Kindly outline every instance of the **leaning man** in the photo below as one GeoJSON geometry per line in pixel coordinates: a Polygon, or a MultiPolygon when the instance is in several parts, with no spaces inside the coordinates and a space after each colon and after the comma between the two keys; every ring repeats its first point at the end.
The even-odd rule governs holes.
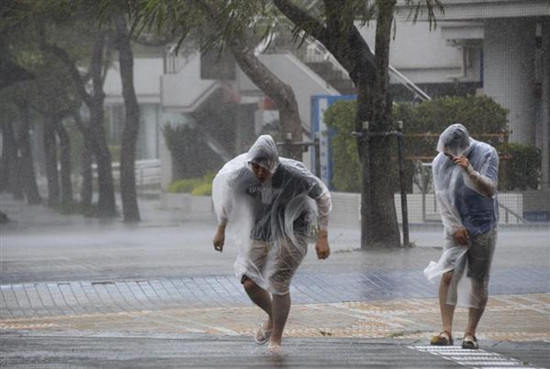
{"type": "Polygon", "coordinates": [[[267,352],[280,355],[282,335],[291,306],[289,288],[291,280],[306,254],[309,239],[315,239],[318,259],[326,259],[330,253],[327,237],[328,216],[331,208],[330,194],[323,182],[306,169],[302,163],[279,156],[276,144],[271,136],[263,135],[258,138],[249,151],[227,162],[214,178],[212,196],[219,223],[213,239],[214,248],[221,252],[224,248],[226,227],[233,237],[235,245],[239,248],[235,267],[235,271],[251,301],[267,314],[266,320],[259,327],[254,337],[257,344],[269,343],[267,352]]]}
{"type": "Polygon", "coordinates": [[[472,139],[464,126],[460,124],[452,124],[440,136],[437,148],[439,152],[432,164],[435,192],[444,227],[445,240],[443,254],[438,262],[433,262],[423,271],[430,280],[440,277],[439,300],[442,324],[442,331],[431,339],[431,345],[453,345],[452,326],[456,303],[469,307],[468,321],[464,334],[462,349],[478,349],[476,330],[487,303],[490,268],[497,237],[498,207],[496,199],[499,161],[497,151],[491,145],[472,139]]]}

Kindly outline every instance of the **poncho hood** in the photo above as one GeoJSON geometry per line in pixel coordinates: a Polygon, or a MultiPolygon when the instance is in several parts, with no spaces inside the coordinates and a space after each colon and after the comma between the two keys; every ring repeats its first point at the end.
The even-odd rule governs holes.
{"type": "Polygon", "coordinates": [[[472,140],[467,129],[461,124],[457,123],[451,125],[444,130],[440,136],[437,146],[437,151],[441,153],[446,153],[455,156],[463,155],[470,147],[472,140]]]}
{"type": "Polygon", "coordinates": [[[267,169],[273,174],[277,168],[279,164],[279,155],[276,143],[271,136],[267,135],[261,135],[255,142],[250,149],[248,153],[248,161],[252,162],[261,166],[267,169]]]}

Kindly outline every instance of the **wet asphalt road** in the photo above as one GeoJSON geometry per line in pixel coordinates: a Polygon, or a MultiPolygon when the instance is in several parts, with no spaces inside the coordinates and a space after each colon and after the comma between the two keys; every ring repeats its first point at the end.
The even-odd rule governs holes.
{"type": "MultiPolygon", "coordinates": [[[[480,359],[491,357],[494,368],[498,364],[508,367],[550,367],[550,344],[546,342],[521,343],[500,341],[486,342],[486,354],[460,359],[448,359],[452,353],[426,352],[422,346],[426,342],[412,339],[400,341],[352,338],[288,338],[284,357],[265,356],[265,347],[249,346],[249,337],[194,334],[138,333],[127,330],[102,330],[94,333],[66,330],[33,329],[5,330],[0,337],[1,347],[0,366],[34,368],[152,368],[201,367],[388,367],[430,368],[479,367],[480,359]]],[[[232,265],[237,251],[229,244],[222,254],[214,252],[210,242],[216,222],[210,217],[197,218],[187,214],[159,209],[153,200],[141,204],[143,222],[137,225],[126,225],[119,220],[103,221],[76,216],[61,216],[46,208],[22,206],[2,198],[2,207],[14,221],[0,229],[0,286],[33,285],[38,287],[52,283],[63,285],[103,282],[198,280],[223,279],[235,288],[239,287],[232,277],[232,265]]],[[[330,229],[330,240],[333,253],[327,261],[317,261],[313,251],[309,253],[296,278],[298,285],[311,286],[317,279],[326,284],[337,281],[343,286],[349,285],[352,276],[366,276],[373,295],[363,295],[363,299],[384,297],[375,286],[392,286],[393,293],[385,297],[391,299],[412,295],[410,290],[399,296],[399,278],[418,278],[410,281],[407,288],[423,285],[418,276],[430,260],[436,260],[440,254],[441,228],[433,227],[412,227],[411,236],[417,247],[399,250],[360,251],[358,230],[343,227],[330,229]]],[[[493,270],[502,293],[550,293],[550,232],[548,228],[501,227],[493,270]],[[529,279],[537,277],[537,283],[528,283],[529,279]]],[[[356,298],[345,294],[345,287],[333,293],[333,300],[356,298]]],[[[434,291],[412,291],[420,297],[434,296],[434,291]]],[[[304,301],[297,292],[297,303],[307,303],[307,293],[304,301]]],[[[316,297],[311,303],[322,302],[323,297],[316,297]]],[[[236,298],[236,306],[247,303],[236,298]]],[[[161,305],[152,308],[164,309],[169,305],[161,305]]],[[[5,301],[1,303],[3,312],[7,305],[5,301]]],[[[69,318],[76,312],[68,311],[69,318]]]]}

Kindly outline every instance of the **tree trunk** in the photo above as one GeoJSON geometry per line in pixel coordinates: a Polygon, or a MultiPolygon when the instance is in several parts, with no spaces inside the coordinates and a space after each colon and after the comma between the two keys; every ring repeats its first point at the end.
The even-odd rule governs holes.
{"type": "Polygon", "coordinates": [[[93,152],[95,156],[97,164],[98,200],[97,207],[98,217],[114,217],[116,214],[113,177],[112,172],[112,165],[111,156],[106,141],[106,137],[104,127],[103,98],[94,96],[94,102],[90,109],[90,130],[93,152]]]}
{"type": "Polygon", "coordinates": [[[370,152],[369,148],[370,140],[368,134],[368,125],[371,119],[370,101],[369,84],[366,78],[361,78],[355,83],[357,90],[357,111],[355,121],[356,132],[360,133],[357,137],[357,148],[360,161],[362,174],[361,195],[361,248],[368,248],[372,246],[372,242],[373,234],[377,231],[370,226],[374,224],[372,204],[370,152]]]}
{"type": "Polygon", "coordinates": [[[358,151],[362,166],[363,181],[362,185],[361,224],[361,248],[384,247],[399,247],[400,237],[393,195],[389,184],[392,179],[388,167],[390,156],[390,139],[383,134],[391,129],[391,102],[387,91],[388,77],[389,43],[395,0],[385,1],[378,1],[378,17],[376,47],[376,58],[353,23],[354,17],[351,5],[343,1],[325,0],[326,25],[320,22],[296,6],[290,0],[273,0],[278,9],[298,27],[305,30],[324,45],[348,72],[357,89],[357,103],[356,130],[359,134],[357,139],[358,151]]]}
{"type": "Polygon", "coordinates": [[[85,208],[90,208],[92,204],[93,186],[92,156],[92,150],[93,144],[91,140],[91,135],[89,132],[89,128],[85,125],[80,116],[79,112],[73,112],[73,117],[78,128],[82,134],[84,145],[80,160],[81,160],[81,167],[82,183],[80,193],[80,202],[85,208]]]}
{"type": "Polygon", "coordinates": [[[75,83],[76,88],[80,97],[88,107],[90,111],[90,126],[88,132],[90,137],[89,141],[97,162],[98,172],[98,194],[97,215],[101,217],[114,217],[116,214],[116,206],[113,181],[111,156],[107,146],[104,125],[104,117],[103,106],[105,95],[103,88],[104,77],[103,74],[106,35],[100,28],[96,33],[96,37],[92,52],[91,64],[89,72],[92,82],[92,91],[90,95],[86,88],[87,81],[84,80],[74,62],[69,55],[66,50],[60,48],[55,45],[48,44],[43,40],[41,46],[55,55],[66,65],[68,71],[75,83]]]}
{"type": "Polygon", "coordinates": [[[90,132],[92,136],[93,147],[98,169],[98,205],[97,203],[98,216],[103,217],[114,217],[116,214],[116,205],[114,191],[114,185],[112,171],[112,162],[107,143],[104,125],[104,113],[103,108],[105,96],[103,89],[103,68],[106,36],[102,31],[98,31],[97,36],[92,55],[90,70],[93,86],[93,91],[91,96],[86,100],[90,111],[90,132]]]}
{"type": "Polygon", "coordinates": [[[29,131],[30,131],[30,113],[28,104],[25,103],[21,105],[18,105],[20,120],[20,128],[18,134],[18,144],[21,155],[20,161],[23,187],[29,204],[40,204],[42,200],[39,192],[34,169],[34,164],[31,147],[29,131]]]}
{"type": "Polygon", "coordinates": [[[45,162],[48,190],[48,206],[53,207],[58,205],[60,201],[60,189],[57,156],[57,146],[55,134],[56,117],[48,115],[44,122],[44,140],[45,162]]]}
{"type": "Polygon", "coordinates": [[[371,218],[369,226],[377,230],[369,239],[369,244],[396,247],[400,247],[400,237],[394,200],[394,194],[391,190],[394,179],[389,169],[390,163],[392,143],[396,137],[384,134],[393,130],[392,111],[392,100],[388,93],[389,79],[389,52],[395,0],[378,1],[378,11],[375,46],[375,59],[378,76],[375,88],[371,89],[372,95],[371,101],[373,116],[371,133],[375,134],[371,138],[369,143],[370,171],[371,181],[371,218]]]}
{"type": "Polygon", "coordinates": [[[125,106],[125,122],[122,139],[120,177],[121,194],[123,211],[123,218],[125,222],[136,222],[140,221],[140,216],[137,198],[135,171],[136,146],[139,130],[139,124],[140,116],[139,107],[134,87],[133,64],[134,60],[129,38],[126,21],[120,13],[116,13],[113,18],[116,27],[117,37],[117,47],[119,54],[120,69],[123,94],[125,106]]]}
{"type": "Polygon", "coordinates": [[[70,139],[61,119],[57,117],[56,122],[55,130],[59,139],[60,151],[61,177],[60,175],[61,183],[61,203],[65,205],[69,205],[73,204],[73,195],[71,175],[72,166],[71,163],[71,148],[70,139]]]}
{"type": "Polygon", "coordinates": [[[2,124],[3,130],[3,145],[5,148],[6,158],[7,166],[6,164],[7,171],[8,191],[13,195],[16,200],[23,200],[24,198],[18,154],[18,145],[12,124],[9,120],[2,124]]]}
{"type": "Polygon", "coordinates": [[[93,189],[93,185],[92,152],[91,147],[92,145],[89,137],[84,137],[84,148],[81,155],[81,165],[82,185],[80,193],[80,203],[84,206],[88,208],[92,206],[93,189]]]}
{"type": "MultiPolygon", "coordinates": [[[[254,54],[253,50],[240,40],[235,40],[230,43],[230,49],[238,64],[243,71],[251,80],[258,87],[275,102],[279,111],[280,127],[284,140],[289,133],[292,142],[297,142],[302,141],[302,127],[298,107],[293,90],[290,86],[284,83],[267,68],[254,54]]],[[[302,149],[297,146],[290,146],[286,152],[289,157],[299,161],[302,161],[302,149]]]]}
{"type": "Polygon", "coordinates": [[[6,129],[4,125],[9,123],[5,121],[0,124],[0,130],[2,133],[3,140],[2,151],[0,161],[0,192],[4,192],[4,191],[8,190],[9,184],[9,155],[10,157],[9,149],[9,145],[7,142],[7,138],[6,129]]]}
{"type": "MultiPolygon", "coordinates": [[[[302,125],[296,100],[294,93],[291,87],[284,83],[263,64],[254,54],[254,50],[249,47],[246,42],[246,35],[239,35],[242,37],[235,36],[228,44],[230,50],[242,71],[248,76],[253,83],[275,102],[279,111],[280,129],[284,139],[290,138],[291,143],[301,142],[303,137],[302,125]]],[[[301,146],[291,144],[286,146],[283,155],[302,162],[303,151],[301,146]]],[[[223,27],[223,25],[218,24],[220,17],[216,8],[210,2],[204,1],[201,4],[206,10],[215,26],[223,27]]]]}

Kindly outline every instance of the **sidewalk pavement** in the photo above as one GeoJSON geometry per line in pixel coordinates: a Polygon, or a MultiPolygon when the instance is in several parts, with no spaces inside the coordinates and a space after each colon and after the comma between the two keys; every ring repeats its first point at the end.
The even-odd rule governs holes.
{"type": "MultiPolygon", "coordinates": [[[[135,368],[224,367],[367,367],[442,368],[465,367],[550,367],[550,301],[549,260],[542,260],[537,268],[512,261],[492,275],[490,303],[478,329],[482,351],[463,350],[458,346],[443,348],[426,346],[430,336],[438,329],[439,311],[435,285],[426,284],[419,265],[441,251],[428,248],[418,248],[400,252],[363,252],[338,246],[334,266],[323,269],[305,265],[296,276],[291,290],[293,305],[285,333],[283,357],[265,355],[265,347],[252,343],[252,334],[264,318],[258,308],[252,306],[238,282],[229,274],[207,269],[198,275],[158,273],[142,279],[123,276],[101,279],[98,273],[93,279],[47,280],[25,276],[24,270],[4,276],[19,261],[12,251],[10,234],[24,233],[39,222],[41,227],[72,227],[96,221],[75,217],[61,217],[44,208],[33,208],[34,217],[21,205],[0,197],[2,207],[6,206],[21,219],[14,229],[2,228],[2,264],[0,312],[0,367],[71,368],[82,367],[135,368]],[[368,259],[368,271],[359,266],[368,259]]],[[[181,214],[162,210],[147,202],[148,218],[138,228],[170,227],[181,214]]],[[[458,345],[467,314],[466,309],[457,308],[455,337],[458,345]]],[[[81,263],[82,270],[92,267],[68,255],[56,255],[65,258],[81,263]]],[[[58,259],[48,256],[45,260],[50,263],[58,259]]],[[[30,272],[34,266],[25,264],[30,272]]],[[[346,245],[354,241],[346,239],[346,245]]]]}

